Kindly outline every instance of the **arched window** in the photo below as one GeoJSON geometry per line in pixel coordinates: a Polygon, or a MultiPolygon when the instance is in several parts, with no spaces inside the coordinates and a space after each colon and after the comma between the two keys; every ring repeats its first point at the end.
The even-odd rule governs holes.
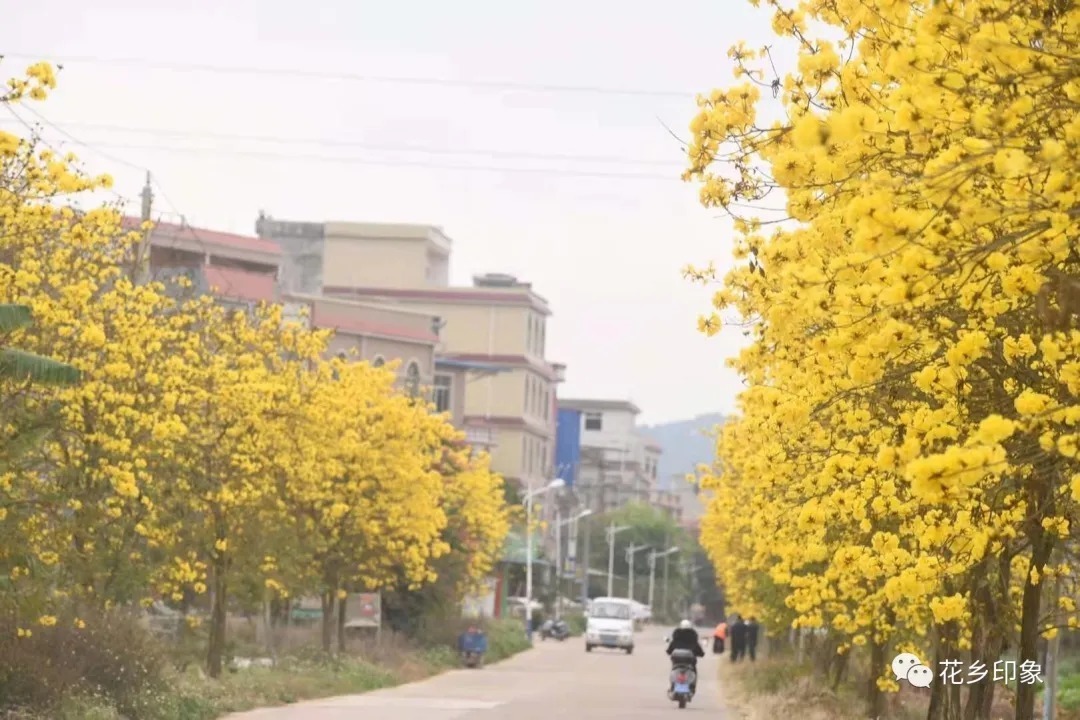
{"type": "Polygon", "coordinates": [[[421,381],[419,364],[415,360],[411,360],[407,365],[405,381],[406,393],[412,397],[418,397],[420,390],[420,381],[421,381]]]}
{"type": "Polygon", "coordinates": [[[376,355],[372,362],[371,361],[372,366],[377,368],[382,367],[385,363],[385,359],[380,355],[376,355]]]}

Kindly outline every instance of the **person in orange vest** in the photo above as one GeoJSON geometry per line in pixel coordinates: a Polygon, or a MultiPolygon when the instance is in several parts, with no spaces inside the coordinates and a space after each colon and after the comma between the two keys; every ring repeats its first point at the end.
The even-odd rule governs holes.
{"type": "Polygon", "coordinates": [[[713,654],[722,654],[724,651],[727,629],[727,622],[721,621],[716,627],[714,631],[713,648],[713,654]]]}

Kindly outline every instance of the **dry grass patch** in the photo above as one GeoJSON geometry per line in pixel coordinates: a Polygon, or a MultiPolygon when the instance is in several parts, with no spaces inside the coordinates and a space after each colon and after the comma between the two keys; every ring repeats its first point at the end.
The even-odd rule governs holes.
{"type": "MultiPolygon", "coordinates": [[[[863,702],[852,687],[843,683],[835,692],[814,673],[812,665],[796,662],[793,657],[782,656],[760,659],[755,663],[745,662],[732,664],[725,654],[720,661],[718,669],[723,696],[733,717],[739,720],[774,720],[778,717],[797,717],[801,720],[871,720],[863,710],[863,702]]],[[[889,696],[887,717],[896,720],[920,720],[925,717],[926,709],[922,698],[904,698],[889,696]]]]}

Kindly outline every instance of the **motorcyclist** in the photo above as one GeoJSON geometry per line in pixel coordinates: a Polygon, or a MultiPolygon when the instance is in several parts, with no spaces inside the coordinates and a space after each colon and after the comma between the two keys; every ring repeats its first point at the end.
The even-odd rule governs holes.
{"type": "Polygon", "coordinates": [[[480,661],[487,648],[487,640],[486,636],[480,628],[475,624],[470,624],[465,632],[460,635],[458,639],[458,649],[463,658],[467,659],[469,655],[475,655],[477,662],[480,661]]]}
{"type": "Polygon", "coordinates": [[[697,658],[704,657],[705,653],[700,644],[698,634],[689,620],[684,619],[673,632],[666,650],[669,657],[677,649],[689,650],[693,652],[693,659],[690,664],[694,672],[694,680],[691,686],[691,692],[696,692],[697,664],[697,658]]]}

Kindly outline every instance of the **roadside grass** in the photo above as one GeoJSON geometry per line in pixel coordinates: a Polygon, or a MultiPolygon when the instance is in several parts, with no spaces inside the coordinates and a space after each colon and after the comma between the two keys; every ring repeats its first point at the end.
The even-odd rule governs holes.
{"type": "Polygon", "coordinates": [[[1080,720],[1080,655],[1070,655],[1062,658],[1058,680],[1057,696],[1058,706],[1058,720],[1080,720]]]}
{"type": "MultiPolygon", "coordinates": [[[[187,643],[164,650],[170,661],[141,687],[128,689],[120,696],[115,688],[74,681],[49,704],[38,702],[28,709],[7,708],[2,700],[5,677],[0,667],[0,719],[5,720],[214,720],[230,713],[333,696],[361,693],[415,681],[458,666],[456,649],[443,644],[424,647],[387,631],[380,637],[352,639],[346,655],[327,656],[319,649],[317,628],[297,629],[279,648],[278,662],[272,667],[231,668],[216,680],[206,677],[194,652],[201,638],[195,636],[187,643]]],[[[530,647],[519,620],[508,619],[486,622],[489,639],[488,663],[505,659],[530,647]]],[[[229,653],[234,657],[257,657],[263,653],[241,631],[229,653]]]]}
{"type": "MultiPolygon", "coordinates": [[[[729,654],[711,656],[717,664],[722,696],[733,718],[741,720],[774,720],[778,717],[797,715],[800,720],[869,720],[859,689],[853,682],[841,682],[834,691],[809,661],[799,662],[792,654],[780,654],[757,658],[757,662],[730,663],[729,654]]],[[[921,720],[926,717],[927,698],[922,692],[914,691],[886,695],[887,714],[883,716],[895,720],[921,720]]]]}

